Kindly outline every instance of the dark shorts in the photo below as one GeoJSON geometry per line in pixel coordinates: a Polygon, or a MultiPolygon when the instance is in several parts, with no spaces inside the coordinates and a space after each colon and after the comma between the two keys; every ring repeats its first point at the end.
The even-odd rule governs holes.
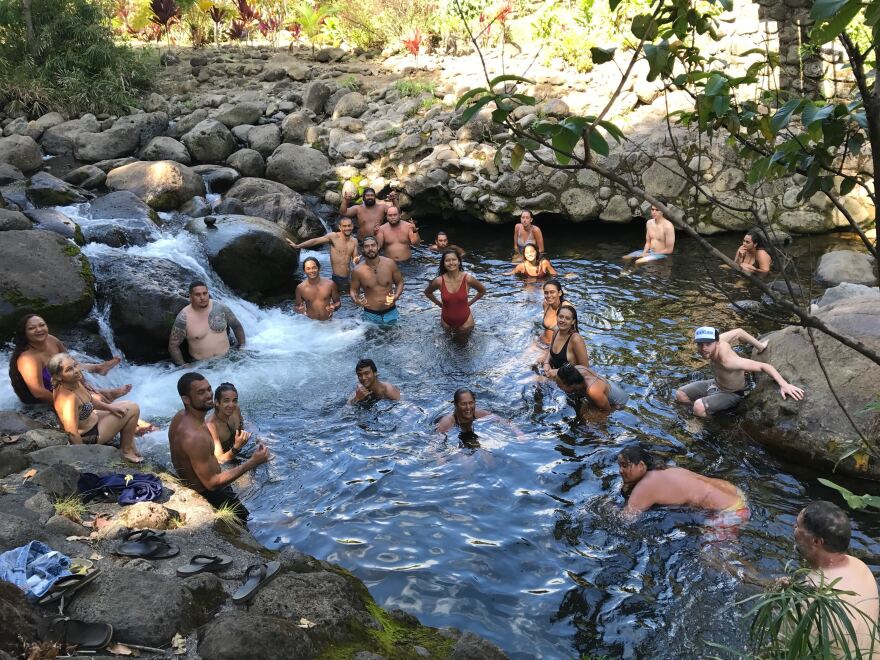
{"type": "Polygon", "coordinates": [[[350,291],[350,279],[347,277],[340,276],[332,273],[331,277],[332,281],[336,284],[340,295],[344,295],[350,291]]]}
{"type": "Polygon", "coordinates": [[[229,485],[225,487],[214,491],[205,491],[200,494],[216,509],[223,507],[231,507],[235,509],[236,515],[242,522],[246,522],[249,516],[249,512],[229,485]]]}
{"type": "Polygon", "coordinates": [[[744,397],[746,391],[732,392],[724,392],[718,389],[716,381],[711,379],[692,382],[679,389],[694,403],[701,399],[707,414],[715,414],[735,407],[744,397]]]}
{"type": "Polygon", "coordinates": [[[390,309],[384,310],[372,310],[365,308],[363,309],[362,316],[363,320],[365,321],[382,325],[389,325],[394,324],[399,320],[400,316],[399,312],[396,306],[392,306],[390,309]]]}
{"type": "Polygon", "coordinates": [[[97,444],[99,437],[99,428],[97,423],[92,428],[85,432],[80,434],[82,440],[84,444],[97,444]]]}

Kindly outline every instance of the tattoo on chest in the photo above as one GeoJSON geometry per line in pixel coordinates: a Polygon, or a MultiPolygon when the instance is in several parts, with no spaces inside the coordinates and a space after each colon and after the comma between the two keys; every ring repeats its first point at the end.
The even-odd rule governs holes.
{"type": "Polygon", "coordinates": [[[219,305],[214,305],[210,312],[208,322],[210,329],[215,332],[221,332],[225,331],[227,327],[225,306],[219,305]]]}

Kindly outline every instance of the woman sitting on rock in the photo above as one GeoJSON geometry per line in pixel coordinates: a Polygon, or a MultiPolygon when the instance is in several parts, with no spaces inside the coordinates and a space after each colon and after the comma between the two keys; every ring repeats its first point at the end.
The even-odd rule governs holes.
{"type": "MultiPolygon", "coordinates": [[[[66,352],[65,344],[49,333],[47,325],[43,318],[35,314],[28,314],[22,320],[15,338],[15,346],[11,355],[9,365],[9,374],[13,390],[22,402],[28,404],[43,404],[53,405],[52,381],[48,366],[50,359],[55,355],[66,352]]],[[[131,384],[122,387],[103,390],[92,390],[93,395],[108,403],[128,393],[131,389],[131,384]]],[[[81,364],[81,370],[104,375],[121,361],[119,357],[97,364],[81,364]]]]}
{"type": "Polygon", "coordinates": [[[753,228],[745,234],[742,244],[737,251],[734,260],[740,270],[759,275],[765,275],[769,273],[772,263],[772,258],[766,247],[766,242],[764,236],[757,228],[753,228]]]}
{"type": "Polygon", "coordinates": [[[536,278],[550,276],[557,276],[558,273],[549,261],[545,258],[539,259],[539,252],[535,243],[527,243],[522,250],[523,261],[518,264],[514,269],[504,274],[511,275],[523,275],[536,278]]]}
{"type": "Polygon", "coordinates": [[[530,243],[535,244],[540,255],[544,252],[544,239],[541,229],[533,224],[534,220],[532,212],[528,210],[522,210],[520,217],[520,222],[515,225],[514,232],[514,251],[519,256],[524,250],[526,245],[530,243]]]}
{"type": "Polygon", "coordinates": [[[65,353],[58,353],[49,360],[48,369],[51,376],[55,411],[72,444],[106,444],[119,433],[121,438],[120,450],[124,459],[136,463],[143,461],[143,457],[137,452],[134,442],[140,411],[138,404],[130,401],[120,401],[113,403],[105,403],[86,388],[80,366],[75,359],[65,353]]]}
{"type": "Polygon", "coordinates": [[[231,462],[251,437],[251,433],[244,430],[243,416],[238,403],[238,392],[233,384],[225,382],[219,385],[213,394],[215,403],[214,412],[206,421],[206,425],[211,436],[214,441],[214,454],[219,464],[231,462]]]}
{"type": "Polygon", "coordinates": [[[571,306],[561,306],[557,314],[557,329],[553,335],[546,354],[543,367],[544,375],[550,378],[557,379],[557,372],[565,363],[589,367],[589,358],[585,342],[578,330],[576,310],[571,306]]]}
{"type": "Polygon", "coordinates": [[[564,306],[574,307],[571,303],[565,299],[563,288],[561,283],[557,279],[552,279],[545,282],[543,286],[544,301],[543,304],[543,323],[544,331],[542,340],[545,344],[549,344],[552,340],[553,334],[557,327],[557,315],[559,310],[564,306]]]}

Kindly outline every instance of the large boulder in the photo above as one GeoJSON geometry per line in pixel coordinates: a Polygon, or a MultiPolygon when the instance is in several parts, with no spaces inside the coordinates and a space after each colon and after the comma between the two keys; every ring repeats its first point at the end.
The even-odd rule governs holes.
{"type": "Polygon", "coordinates": [[[93,287],[94,281],[89,262],[76,246],[55,233],[37,230],[5,231],[0,242],[0,330],[7,334],[13,330],[25,312],[32,311],[41,315],[51,324],[62,325],[76,321],[87,315],[94,301],[93,287]]]}
{"type": "Polygon", "coordinates": [[[359,117],[367,110],[367,101],[362,93],[355,91],[351,91],[341,97],[334,107],[332,116],[334,120],[342,117],[359,117]]]}
{"type": "MultiPolygon", "coordinates": [[[[774,381],[762,376],[757,387],[746,399],[747,412],[745,420],[747,431],[755,438],[775,451],[812,466],[835,467],[839,473],[880,480],[880,461],[859,451],[851,457],[840,460],[851,448],[860,446],[860,440],[832,394],[805,329],[792,326],[771,334],[767,350],[753,358],[770,363],[790,382],[805,389],[804,401],[783,400],[774,381]]],[[[864,412],[866,405],[875,402],[880,386],[880,366],[819,331],[813,331],[813,337],[835,392],[864,435],[875,445],[880,441],[880,421],[877,413],[864,412]]],[[[880,300],[876,297],[844,298],[817,310],[816,315],[835,330],[862,343],[875,352],[880,352],[880,300]]]]}
{"type": "Polygon", "coordinates": [[[25,215],[33,221],[35,228],[56,233],[67,239],[74,241],[77,245],[85,245],[85,240],[83,234],[79,225],[62,212],[54,208],[44,208],[25,211],[25,215]]]}
{"type": "Polygon", "coordinates": [[[152,139],[141,152],[140,157],[145,160],[155,161],[160,160],[169,160],[181,163],[187,165],[191,164],[191,158],[186,146],[173,138],[160,136],[152,139]]]}
{"type": "Polygon", "coordinates": [[[73,152],[76,135],[81,132],[96,133],[100,131],[101,125],[93,114],[85,114],[81,118],[60,123],[50,127],[44,131],[40,143],[46,153],[54,155],[65,155],[73,152]]]}
{"type": "Polygon", "coordinates": [[[323,153],[309,147],[285,143],[280,145],[267,160],[266,177],[284,184],[296,191],[307,191],[317,189],[330,168],[330,163],[327,157],[323,153]]]}
{"type": "Polygon", "coordinates": [[[258,102],[248,101],[220,108],[214,116],[215,119],[230,128],[236,126],[250,124],[254,126],[263,115],[266,109],[266,104],[258,102]]]}
{"type": "Polygon", "coordinates": [[[235,169],[244,177],[262,177],[265,172],[265,161],[262,155],[258,152],[252,149],[240,149],[234,153],[226,160],[226,164],[235,169]]]}
{"type": "Polygon", "coordinates": [[[171,161],[138,161],[112,170],[107,174],[106,187],[113,191],[127,190],[132,192],[154,209],[160,211],[175,210],[194,196],[205,196],[205,187],[202,178],[187,166],[171,161]]]}
{"type": "Polygon", "coordinates": [[[94,165],[85,165],[68,172],[63,178],[64,181],[73,185],[89,190],[95,189],[103,186],[106,180],[106,172],[94,165]]]}
{"type": "Polygon", "coordinates": [[[218,163],[223,161],[236,150],[235,138],[226,126],[219,121],[212,119],[205,119],[188,132],[182,136],[181,140],[188,149],[194,160],[209,163],[218,163]]]}
{"type": "Polygon", "coordinates": [[[224,193],[230,189],[235,182],[239,180],[241,176],[237,170],[228,166],[204,164],[194,166],[192,170],[202,177],[208,191],[214,193],[224,193]]]}
{"type": "Polygon", "coordinates": [[[136,134],[138,138],[138,146],[143,147],[149,143],[153,138],[164,134],[169,124],[169,117],[165,112],[161,111],[149,112],[126,116],[119,118],[113,125],[113,129],[126,129],[136,134]]]}
{"type": "Polygon", "coordinates": [[[262,218],[236,215],[212,216],[215,224],[208,226],[202,218],[194,219],[188,223],[187,228],[199,236],[211,265],[224,282],[244,297],[258,302],[274,295],[289,294],[296,288],[295,277],[298,265],[298,252],[286,242],[287,233],[276,224],[262,218]]]}
{"type": "Polygon", "coordinates": [[[32,172],[41,168],[43,164],[40,147],[31,137],[20,135],[13,135],[0,139],[0,164],[10,164],[25,173],[32,172]]]}
{"type": "Polygon", "coordinates": [[[73,152],[76,159],[80,161],[91,163],[103,160],[118,158],[131,155],[139,146],[139,135],[129,127],[119,127],[115,126],[105,131],[93,133],[81,131],[76,133],[73,138],[73,152]]]}
{"type": "Polygon", "coordinates": [[[264,157],[269,157],[281,143],[281,132],[278,126],[274,124],[264,124],[266,125],[256,126],[249,130],[247,137],[248,145],[254,150],[258,152],[264,157]]]}
{"type": "Polygon", "coordinates": [[[303,112],[296,112],[288,115],[282,122],[281,126],[283,142],[287,143],[302,144],[306,141],[309,129],[315,127],[315,124],[307,114],[303,112]]]}
{"type": "Polygon", "coordinates": [[[305,630],[293,621],[273,616],[259,616],[246,613],[224,613],[199,632],[198,655],[204,660],[238,660],[249,657],[265,660],[288,660],[292,658],[304,659],[317,657],[318,653],[305,630]]]}
{"type": "Polygon", "coordinates": [[[329,86],[324,83],[316,80],[308,85],[303,95],[303,107],[311,111],[315,114],[322,114],[327,100],[331,95],[333,91],[329,86]]]}
{"type": "Polygon", "coordinates": [[[238,199],[241,203],[243,214],[262,218],[276,223],[302,241],[325,234],[325,229],[317,215],[306,204],[301,195],[281,183],[252,177],[245,177],[236,182],[226,195],[226,200],[238,199]]]}
{"type": "Polygon", "coordinates": [[[246,202],[261,196],[275,193],[289,195],[298,195],[295,191],[283,184],[266,179],[254,177],[243,177],[234,183],[228,190],[226,194],[226,198],[235,198],[240,200],[246,202]]]}
{"type": "Polygon", "coordinates": [[[831,287],[844,282],[873,286],[877,286],[876,263],[872,257],[866,253],[847,250],[838,250],[823,254],[815,273],[815,279],[821,283],[831,287]]]}
{"type": "Polygon", "coordinates": [[[818,307],[825,307],[847,298],[856,298],[863,297],[880,298],[880,291],[876,286],[872,287],[844,282],[836,286],[827,289],[821,297],[816,303],[818,307]]]}
{"type": "Polygon", "coordinates": [[[89,214],[92,221],[84,225],[83,231],[87,241],[101,243],[115,247],[136,245],[141,246],[158,239],[159,233],[156,221],[158,217],[155,211],[130,191],[116,191],[96,200],[90,205],[89,214]]]}
{"type": "Polygon", "coordinates": [[[86,196],[76,187],[46,172],[38,172],[32,176],[27,185],[27,196],[35,206],[41,207],[65,205],[87,201],[86,196]]]}
{"type": "Polygon", "coordinates": [[[42,116],[35,120],[28,122],[27,135],[37,141],[41,138],[44,132],[48,129],[65,122],[64,116],[57,112],[51,112],[42,116]]]}
{"type": "Polygon", "coordinates": [[[125,253],[97,257],[94,261],[100,297],[110,305],[110,324],[113,329],[116,343],[129,359],[150,361],[168,358],[167,345],[173,321],[180,310],[189,303],[187,287],[190,282],[200,278],[198,274],[168,259],[144,257],[125,253]]]}

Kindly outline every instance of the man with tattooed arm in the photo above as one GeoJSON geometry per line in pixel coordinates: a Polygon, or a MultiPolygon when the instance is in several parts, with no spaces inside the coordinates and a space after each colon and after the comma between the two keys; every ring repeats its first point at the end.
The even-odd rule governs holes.
{"type": "Polygon", "coordinates": [[[178,314],[173,325],[168,346],[169,353],[176,364],[180,366],[186,365],[181,349],[182,341],[187,340],[189,353],[194,360],[203,360],[227,354],[230,349],[228,330],[232,330],[239,348],[244,347],[246,339],[244,330],[238,319],[226,305],[212,300],[206,284],[201,281],[194,281],[189,286],[190,303],[178,314]]]}

